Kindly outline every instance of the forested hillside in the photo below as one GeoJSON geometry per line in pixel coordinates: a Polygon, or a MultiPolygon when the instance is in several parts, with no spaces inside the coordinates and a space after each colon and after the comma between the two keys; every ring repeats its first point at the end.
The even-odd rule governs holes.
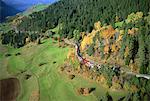
{"type": "Polygon", "coordinates": [[[111,64],[117,64],[122,66],[126,65],[130,67],[131,71],[144,74],[150,74],[150,44],[149,46],[150,40],[150,27],[149,23],[150,15],[148,16],[143,16],[143,14],[142,12],[138,12],[136,13],[131,13],[127,18],[125,21],[118,22],[114,25],[116,25],[116,27],[114,27],[111,25],[102,25],[100,21],[96,22],[94,25],[94,27],[91,33],[88,33],[88,34],[85,32],[80,33],[80,36],[82,36],[81,46],[81,50],[84,54],[88,54],[89,56],[97,58],[96,60],[99,60],[107,62],[111,64]],[[123,23],[119,26],[118,28],[119,23],[123,23]]]}
{"type": "MultiPolygon", "coordinates": [[[[148,0],[123,0],[125,1],[119,0],[69,0],[59,0],[61,1],[55,3],[51,5],[46,9],[42,11],[36,12],[33,13],[28,16],[18,16],[15,18],[8,21],[12,24],[10,25],[16,26],[18,30],[19,30],[22,37],[21,41],[22,40],[27,36],[30,35],[37,37],[38,37],[38,35],[34,33],[34,34],[29,31],[36,31],[39,35],[39,33],[43,33],[50,29],[54,28],[59,24],[63,24],[62,29],[58,32],[61,38],[62,37],[74,38],[74,33],[72,32],[77,31],[76,30],[80,32],[85,31],[90,32],[92,31],[94,22],[98,21],[100,20],[102,24],[110,24],[114,25],[115,21],[118,20],[124,20],[127,16],[129,14],[133,12],[141,11],[145,14],[147,14],[149,10],[150,6],[150,1],[148,0]]],[[[5,40],[7,39],[8,42],[2,42],[5,43],[13,43],[9,41],[15,39],[11,38],[15,35],[18,36],[18,34],[13,34],[11,35],[3,35],[2,39],[5,40]]],[[[10,34],[16,32],[11,31],[10,34]]],[[[19,47],[23,45],[17,45],[17,47],[19,47]]],[[[21,44],[25,43],[21,42],[21,44]]],[[[19,39],[18,40],[20,43],[19,39]]],[[[15,42],[17,41],[12,41],[15,42]]]]}
{"type": "MultiPolygon", "coordinates": [[[[79,48],[82,58],[83,56],[83,62],[84,66],[78,66],[74,67],[76,71],[76,69],[80,68],[80,72],[84,71],[85,75],[82,76],[84,77],[88,77],[95,81],[99,82],[105,86],[108,86],[108,88],[117,90],[124,89],[129,91],[133,94],[129,94],[127,98],[122,101],[148,101],[150,98],[150,89],[149,91],[150,83],[150,49],[150,14],[146,15],[146,16],[141,12],[135,12],[137,13],[132,13],[128,15],[126,19],[121,21],[115,21],[117,22],[113,25],[109,24],[110,25],[103,24],[99,21],[95,22],[93,26],[93,28],[91,32],[82,32],[76,35],[79,35],[73,38],[79,41],[80,45],[80,50],[79,48]],[[94,67],[86,65],[87,61],[91,61],[91,64],[99,64],[98,66],[94,65],[94,67]],[[90,71],[94,71],[91,74],[90,71]],[[142,75],[143,75],[143,77],[139,77],[142,75]],[[144,78],[144,77],[148,77],[149,78],[144,78]],[[140,76],[139,75],[135,74],[140,74],[140,76]],[[103,82],[106,81],[105,83],[103,82]]],[[[74,53],[74,50],[70,50],[69,53],[70,58],[69,59],[70,63],[75,63],[76,57],[71,53],[74,53]]],[[[108,101],[110,100],[105,100],[108,101]]]]}
{"type": "MultiPolygon", "coordinates": [[[[12,63],[13,64],[4,65],[4,68],[16,70],[24,74],[24,69],[20,69],[25,67],[25,73],[29,70],[33,71],[33,75],[37,75],[40,81],[38,81],[40,85],[39,87],[43,87],[40,91],[40,99],[59,99],[63,98],[64,101],[76,100],[77,96],[81,97],[81,95],[91,101],[95,101],[88,98],[89,96],[94,97],[95,100],[104,101],[121,101],[149,101],[150,97],[150,0],[61,0],[49,6],[40,5],[40,9],[36,6],[21,14],[11,17],[4,23],[0,24],[0,33],[1,43],[7,45],[7,47],[12,46],[16,47],[4,52],[0,53],[0,57],[4,59],[4,63],[12,63]],[[78,76],[96,84],[93,88],[81,87],[81,84],[86,84],[86,82],[78,77],[78,76]],[[99,85],[103,85],[108,92],[112,91],[112,94],[103,96],[103,90],[99,89],[99,85]],[[64,80],[62,75],[59,77],[57,74],[58,70],[60,74],[62,74],[68,75],[70,80],[64,80]],[[71,85],[66,83],[75,81],[75,85],[71,85]],[[120,92],[128,93],[120,96],[120,92]],[[96,91],[91,92],[91,88],[96,91]],[[110,95],[112,96],[111,100],[109,99],[110,95]],[[42,67],[46,65],[46,69],[42,67]],[[76,85],[80,86],[78,89],[76,85]],[[10,62],[6,61],[10,59],[10,62]],[[19,66],[15,65],[19,63],[19,66]],[[55,75],[55,70],[57,71],[55,75]],[[77,82],[82,81],[82,83],[77,82]]],[[[17,76],[20,75],[17,71],[17,76]]],[[[1,50],[5,50],[3,47],[1,50]]]]}
{"type": "Polygon", "coordinates": [[[31,14],[30,17],[32,18],[28,19],[29,18],[25,19],[25,21],[18,25],[19,29],[22,30],[22,28],[26,30],[32,30],[45,31],[51,28],[53,28],[57,26],[58,24],[63,23],[64,25],[63,29],[61,33],[63,33],[65,37],[73,37],[73,33],[74,29],[78,29],[80,31],[86,31],[90,32],[94,23],[95,22],[100,20],[103,23],[114,23],[115,21],[115,17],[118,16],[120,20],[121,19],[125,19],[127,16],[129,14],[133,12],[141,11],[145,13],[146,14],[149,10],[150,5],[150,1],[148,0],[124,0],[123,2],[120,0],[81,0],[61,0],[61,1],[52,5],[44,11],[36,13],[31,14]],[[30,28],[29,26],[30,24],[30,28]]]}

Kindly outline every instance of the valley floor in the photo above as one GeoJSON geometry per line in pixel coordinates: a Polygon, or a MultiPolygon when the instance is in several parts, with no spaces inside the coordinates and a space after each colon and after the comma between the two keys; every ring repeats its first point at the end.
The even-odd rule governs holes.
{"type": "Polygon", "coordinates": [[[69,47],[58,47],[58,43],[55,41],[51,39],[47,39],[43,41],[42,40],[42,44],[38,45],[31,43],[21,48],[17,49],[12,48],[7,46],[4,46],[0,45],[0,80],[8,78],[16,78],[19,80],[20,84],[20,92],[17,98],[18,101],[71,101],[98,101],[100,97],[105,95],[108,90],[112,96],[114,100],[116,100],[126,95],[128,93],[124,91],[110,91],[95,82],[92,82],[85,79],[79,76],[74,76],[76,77],[72,80],[69,79],[68,75],[63,74],[59,73],[59,69],[63,64],[65,62],[69,47]],[[97,89],[89,95],[85,96],[78,94],[77,89],[83,87],[92,87],[97,89]]]}

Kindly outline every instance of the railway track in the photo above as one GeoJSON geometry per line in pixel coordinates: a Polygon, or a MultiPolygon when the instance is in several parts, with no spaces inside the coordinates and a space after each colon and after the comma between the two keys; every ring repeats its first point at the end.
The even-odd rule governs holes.
{"type": "MultiPolygon", "coordinates": [[[[66,39],[63,41],[67,44],[72,45],[74,46],[76,51],[75,52],[76,57],[78,58],[79,62],[85,65],[90,68],[95,68],[99,69],[103,66],[100,66],[104,64],[100,64],[94,61],[87,59],[83,57],[82,56],[80,52],[79,44],[77,43],[72,42],[66,39]]],[[[135,73],[131,71],[122,69],[118,69],[118,66],[114,67],[113,66],[112,70],[115,71],[128,74],[128,75],[132,75],[137,77],[138,78],[144,78],[149,80],[150,79],[150,75],[146,74],[143,74],[135,73]]]]}

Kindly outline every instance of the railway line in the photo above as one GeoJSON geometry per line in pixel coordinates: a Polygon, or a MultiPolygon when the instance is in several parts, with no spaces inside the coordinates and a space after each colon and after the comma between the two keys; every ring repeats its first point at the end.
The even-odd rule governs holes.
{"type": "MultiPolygon", "coordinates": [[[[79,45],[80,44],[72,42],[66,39],[63,41],[67,44],[72,45],[74,46],[76,51],[75,50],[75,54],[81,64],[83,64],[90,68],[95,68],[99,69],[103,66],[100,65],[103,65],[96,62],[85,58],[81,55],[79,45]]],[[[118,66],[114,66],[112,69],[113,71],[123,73],[127,73],[125,74],[136,76],[138,78],[144,78],[150,80],[150,75],[146,74],[144,74],[134,73],[134,72],[123,69],[118,69],[118,66]]],[[[120,66],[119,68],[121,68],[120,66]]]]}

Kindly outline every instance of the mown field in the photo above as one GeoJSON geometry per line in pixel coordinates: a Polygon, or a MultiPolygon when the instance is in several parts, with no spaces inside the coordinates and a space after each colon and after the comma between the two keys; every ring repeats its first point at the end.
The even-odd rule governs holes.
{"type": "MultiPolygon", "coordinates": [[[[39,101],[37,100],[44,101],[98,101],[98,98],[105,95],[107,91],[108,90],[95,82],[93,82],[86,80],[81,77],[77,76],[72,80],[70,80],[68,76],[64,74],[59,74],[59,69],[63,64],[65,62],[69,47],[65,47],[65,48],[58,47],[58,43],[51,39],[47,39],[41,42],[43,43],[39,45],[31,44],[29,44],[21,48],[17,49],[8,46],[4,46],[0,45],[0,80],[11,77],[19,79],[21,88],[20,91],[18,98],[17,96],[17,101],[39,101]],[[89,95],[87,96],[79,95],[77,91],[76,90],[81,87],[93,87],[97,89],[89,95]],[[10,54],[10,56],[6,56],[6,54],[10,54]]],[[[121,91],[110,91],[110,94],[113,95],[114,100],[115,100],[122,97],[122,96],[126,95],[127,92],[121,91]]]]}

